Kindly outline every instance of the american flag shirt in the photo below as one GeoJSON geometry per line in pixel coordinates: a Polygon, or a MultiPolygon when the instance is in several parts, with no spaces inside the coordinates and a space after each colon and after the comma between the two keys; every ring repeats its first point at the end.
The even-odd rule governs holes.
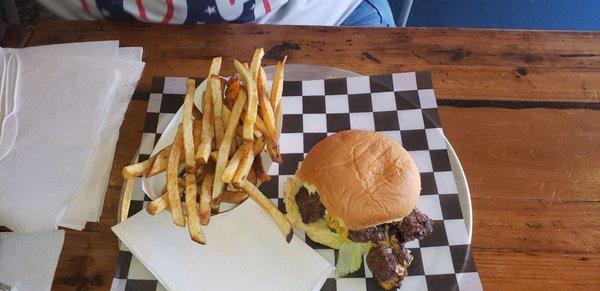
{"type": "Polygon", "coordinates": [[[48,0],[37,0],[43,5],[65,19],[74,20],[82,19],[93,20],[105,19],[116,21],[136,21],[171,24],[195,24],[229,22],[250,22],[286,4],[289,0],[64,0],[60,1],[48,0]]]}

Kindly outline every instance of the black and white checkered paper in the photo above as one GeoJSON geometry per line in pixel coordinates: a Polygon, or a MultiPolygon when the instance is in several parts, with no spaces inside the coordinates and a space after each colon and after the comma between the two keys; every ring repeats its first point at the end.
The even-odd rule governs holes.
{"type": "MultiPolygon", "coordinates": [[[[481,284],[472,256],[455,182],[451,169],[445,140],[440,122],[430,72],[411,72],[397,74],[308,81],[285,81],[283,93],[283,127],[280,140],[283,165],[274,164],[269,171],[272,179],[259,187],[281,210],[285,209],[282,194],[283,183],[295,173],[298,163],[318,141],[336,132],[349,129],[360,129],[376,131],[386,135],[402,144],[412,155],[421,173],[422,190],[417,207],[435,221],[433,234],[424,240],[408,242],[406,247],[410,249],[414,259],[400,290],[482,290],[481,284]]],[[[185,78],[174,77],[154,78],[150,94],[145,127],[140,148],[140,160],[147,159],[158,139],[182,103],[185,92],[185,78]]],[[[112,290],[164,290],[160,284],[121,243],[119,259],[112,290]]],[[[321,290],[380,290],[367,265],[363,264],[360,269],[344,278],[328,278],[321,290]]],[[[303,231],[296,229],[294,233],[332,263],[337,261],[338,252],[310,240],[303,231]]],[[[142,210],[150,199],[137,184],[129,212],[130,216],[142,210]]]]}

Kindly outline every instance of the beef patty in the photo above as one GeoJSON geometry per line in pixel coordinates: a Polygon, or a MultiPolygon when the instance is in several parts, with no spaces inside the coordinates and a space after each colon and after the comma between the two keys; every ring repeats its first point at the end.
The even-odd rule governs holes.
{"type": "Polygon", "coordinates": [[[374,243],[385,240],[385,227],[381,225],[370,227],[360,230],[349,230],[348,235],[349,239],[355,242],[366,242],[370,241],[374,243]]]}
{"type": "Polygon", "coordinates": [[[407,270],[412,260],[412,257],[409,250],[403,248],[398,252],[393,251],[392,248],[388,247],[383,244],[379,244],[371,248],[367,256],[367,263],[373,275],[380,286],[387,290],[399,287],[399,286],[403,279],[407,274],[407,270]]]}
{"type": "Polygon", "coordinates": [[[400,239],[402,243],[416,239],[420,240],[427,236],[431,234],[433,230],[433,221],[426,215],[420,211],[416,207],[413,211],[400,222],[394,222],[389,224],[389,230],[390,234],[395,236],[400,239]]]}
{"type": "Polygon", "coordinates": [[[299,208],[299,210],[303,223],[312,223],[323,217],[325,213],[326,208],[321,202],[319,196],[317,192],[310,194],[305,187],[301,187],[299,191],[295,197],[296,202],[299,208]]]}

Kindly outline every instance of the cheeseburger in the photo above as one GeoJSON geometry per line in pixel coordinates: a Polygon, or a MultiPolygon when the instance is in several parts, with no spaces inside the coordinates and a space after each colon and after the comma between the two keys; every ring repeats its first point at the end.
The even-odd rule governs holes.
{"type": "Polygon", "coordinates": [[[374,277],[381,287],[388,289],[399,287],[412,260],[411,252],[403,247],[404,243],[416,239],[420,239],[432,233],[432,220],[415,208],[421,189],[421,184],[419,172],[413,160],[407,151],[395,141],[383,135],[374,132],[354,130],[340,132],[322,140],[313,147],[299,166],[295,176],[287,181],[284,187],[287,217],[294,226],[304,230],[311,240],[339,250],[336,275],[342,277],[359,269],[363,260],[363,255],[367,253],[366,262],[374,277]]]}

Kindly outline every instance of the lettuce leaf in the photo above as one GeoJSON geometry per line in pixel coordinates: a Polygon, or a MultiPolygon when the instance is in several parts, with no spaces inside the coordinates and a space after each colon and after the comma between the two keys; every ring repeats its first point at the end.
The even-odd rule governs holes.
{"type": "Polygon", "coordinates": [[[339,277],[343,277],[349,274],[358,270],[363,262],[363,255],[367,253],[373,245],[370,243],[362,243],[348,242],[341,244],[339,251],[338,260],[336,266],[336,275],[339,277]]]}

